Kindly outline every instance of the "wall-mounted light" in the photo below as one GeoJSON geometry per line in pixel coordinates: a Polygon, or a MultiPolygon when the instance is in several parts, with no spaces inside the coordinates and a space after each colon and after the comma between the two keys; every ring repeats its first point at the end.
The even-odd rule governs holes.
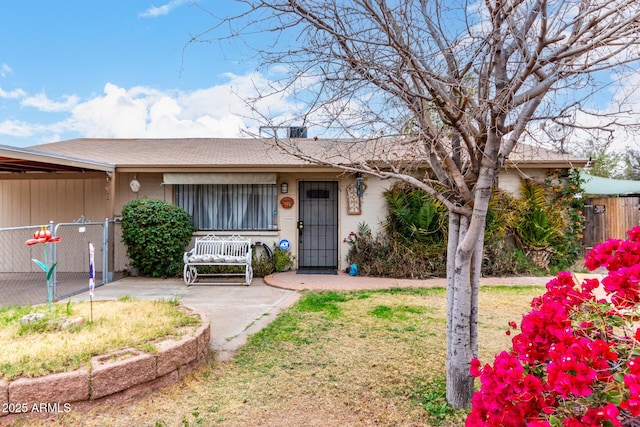
{"type": "Polygon", "coordinates": [[[140,189],[140,183],[134,175],[134,178],[130,181],[129,185],[132,192],[137,193],[140,189]]]}
{"type": "Polygon", "coordinates": [[[355,174],[356,186],[356,192],[359,197],[363,196],[367,186],[365,182],[364,183],[365,180],[361,172],[356,172],[355,174]]]}
{"type": "Polygon", "coordinates": [[[281,182],[281,193],[285,194],[288,193],[288,184],[287,182],[283,182],[282,184],[281,182]]]}

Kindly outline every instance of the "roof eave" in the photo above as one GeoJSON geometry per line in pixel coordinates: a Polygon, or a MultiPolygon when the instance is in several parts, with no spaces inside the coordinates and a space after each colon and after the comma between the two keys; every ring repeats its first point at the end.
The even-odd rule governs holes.
{"type": "Polygon", "coordinates": [[[67,156],[58,155],[35,150],[8,146],[0,145],[0,157],[12,158],[19,159],[26,162],[33,162],[41,164],[51,164],[60,165],[81,170],[112,172],[115,170],[116,165],[114,164],[99,162],[67,156]]]}

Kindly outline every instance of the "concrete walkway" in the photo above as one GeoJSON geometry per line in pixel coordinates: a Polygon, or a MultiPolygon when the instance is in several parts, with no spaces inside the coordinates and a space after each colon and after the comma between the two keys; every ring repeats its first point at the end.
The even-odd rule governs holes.
{"type": "MultiPolygon", "coordinates": [[[[202,312],[209,318],[211,326],[211,347],[215,354],[216,360],[226,360],[233,356],[241,346],[245,344],[248,336],[257,332],[273,320],[283,310],[298,300],[301,294],[299,292],[267,286],[262,279],[255,278],[250,286],[234,285],[212,286],[198,285],[187,287],[181,279],[158,279],[127,277],[95,289],[94,300],[111,300],[126,296],[142,299],[156,300],[177,298],[184,304],[202,312]]],[[[72,301],[89,301],[89,292],[70,297],[72,301]]]]}
{"type": "MultiPolygon", "coordinates": [[[[264,281],[270,286],[292,290],[364,290],[387,289],[397,287],[446,287],[446,278],[434,278],[419,280],[352,276],[340,270],[337,275],[299,274],[295,271],[282,272],[265,277],[264,281]]],[[[480,285],[544,285],[554,277],[533,277],[523,276],[521,277],[497,277],[481,278],[480,285]]]]}
{"type": "MultiPolygon", "coordinates": [[[[270,275],[264,278],[255,278],[250,286],[236,285],[196,285],[187,287],[181,279],[158,279],[127,277],[100,287],[95,290],[94,300],[104,300],[117,299],[124,296],[152,300],[177,298],[183,303],[205,313],[211,322],[211,347],[215,354],[216,360],[226,360],[233,356],[246,341],[248,336],[257,332],[274,320],[279,313],[297,301],[304,290],[359,290],[386,289],[396,287],[445,287],[446,281],[438,278],[423,280],[395,279],[364,277],[353,277],[340,271],[337,275],[298,274],[294,271],[270,275]]],[[[544,285],[553,277],[508,277],[506,278],[481,278],[481,285],[544,285]]],[[[70,297],[72,301],[89,301],[89,292],[70,297]]]]}

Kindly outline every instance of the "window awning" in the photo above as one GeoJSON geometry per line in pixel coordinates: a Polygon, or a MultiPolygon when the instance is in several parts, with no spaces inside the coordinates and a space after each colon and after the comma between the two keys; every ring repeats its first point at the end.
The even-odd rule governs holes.
{"type": "Polygon", "coordinates": [[[277,180],[276,173],[247,172],[245,173],[181,173],[167,172],[163,174],[163,184],[175,185],[196,184],[276,184],[277,180]]]}

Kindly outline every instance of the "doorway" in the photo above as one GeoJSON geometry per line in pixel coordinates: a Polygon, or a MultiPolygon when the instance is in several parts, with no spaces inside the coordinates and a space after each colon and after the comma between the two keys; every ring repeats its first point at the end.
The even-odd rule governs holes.
{"type": "Polygon", "coordinates": [[[299,241],[298,266],[299,270],[325,270],[338,268],[338,181],[299,181],[299,211],[298,234],[299,241]]]}

